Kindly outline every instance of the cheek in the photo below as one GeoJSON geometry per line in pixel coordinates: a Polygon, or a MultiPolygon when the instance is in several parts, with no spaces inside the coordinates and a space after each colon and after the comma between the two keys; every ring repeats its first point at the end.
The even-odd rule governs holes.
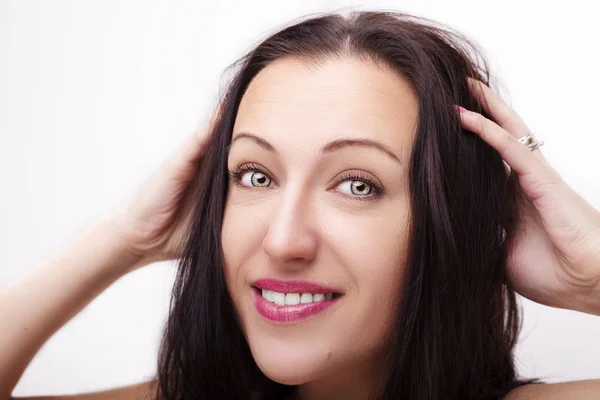
{"type": "Polygon", "coordinates": [[[227,266],[234,266],[239,265],[247,249],[251,247],[249,242],[256,238],[256,234],[252,233],[256,226],[244,213],[234,207],[226,207],[224,214],[222,226],[221,239],[223,253],[227,266]]]}
{"type": "Polygon", "coordinates": [[[221,235],[221,241],[223,256],[224,268],[229,289],[232,296],[235,302],[240,291],[247,289],[248,281],[247,271],[244,270],[244,265],[246,265],[262,251],[262,243],[266,230],[266,220],[257,218],[257,214],[260,215],[255,209],[233,205],[227,205],[224,212],[221,235]]]}
{"type": "Polygon", "coordinates": [[[361,334],[366,342],[381,343],[391,323],[395,320],[402,295],[402,284],[405,274],[409,242],[408,215],[404,208],[396,206],[394,210],[376,216],[367,215],[341,219],[337,222],[339,226],[332,234],[336,237],[331,239],[340,264],[344,266],[345,272],[353,283],[353,313],[355,320],[351,323],[355,326],[369,326],[373,328],[361,334]]]}
{"type": "Polygon", "coordinates": [[[408,213],[402,205],[395,204],[375,214],[355,215],[354,216],[342,215],[331,217],[328,222],[330,228],[327,241],[331,243],[342,263],[353,277],[359,287],[369,287],[384,284],[391,279],[397,281],[405,263],[409,236],[408,231],[408,213]]]}

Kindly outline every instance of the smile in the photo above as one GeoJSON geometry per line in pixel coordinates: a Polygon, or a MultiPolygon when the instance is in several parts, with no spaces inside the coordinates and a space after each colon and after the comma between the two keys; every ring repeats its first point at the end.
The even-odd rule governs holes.
{"type": "Polygon", "coordinates": [[[342,295],[338,293],[285,293],[253,287],[252,292],[253,302],[258,313],[266,319],[273,322],[284,323],[290,323],[300,321],[316,315],[324,311],[335,304],[342,295]]]}

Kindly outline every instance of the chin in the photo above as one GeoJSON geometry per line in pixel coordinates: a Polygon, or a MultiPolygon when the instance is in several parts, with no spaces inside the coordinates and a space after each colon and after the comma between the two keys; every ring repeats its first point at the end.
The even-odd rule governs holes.
{"type": "Polygon", "coordinates": [[[270,379],[278,383],[288,385],[299,385],[322,378],[322,377],[335,370],[335,366],[331,356],[331,351],[327,350],[319,349],[315,342],[295,345],[295,344],[281,342],[277,343],[252,343],[251,340],[250,346],[253,357],[261,371],[270,379]]]}

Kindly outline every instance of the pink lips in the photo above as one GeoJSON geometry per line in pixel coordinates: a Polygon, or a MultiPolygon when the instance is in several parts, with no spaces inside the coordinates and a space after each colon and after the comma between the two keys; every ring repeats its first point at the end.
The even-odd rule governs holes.
{"type": "Polygon", "coordinates": [[[263,279],[253,283],[253,301],[257,310],[262,316],[271,321],[283,323],[289,323],[299,321],[315,315],[323,311],[336,303],[341,297],[337,296],[329,300],[324,300],[319,302],[294,305],[279,306],[267,300],[262,296],[261,289],[276,291],[282,293],[318,293],[325,294],[338,292],[334,289],[307,282],[295,281],[282,281],[271,279],[263,279]]]}

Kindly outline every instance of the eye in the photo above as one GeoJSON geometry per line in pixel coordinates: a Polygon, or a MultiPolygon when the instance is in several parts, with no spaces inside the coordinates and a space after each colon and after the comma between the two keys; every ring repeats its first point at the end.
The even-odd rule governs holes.
{"type": "Polygon", "coordinates": [[[360,201],[373,201],[382,196],[384,190],[382,186],[377,183],[375,179],[362,172],[354,171],[350,171],[342,174],[339,179],[337,187],[341,189],[340,191],[345,194],[360,201]]]}
{"type": "Polygon", "coordinates": [[[270,182],[270,178],[260,172],[256,171],[247,171],[241,174],[240,182],[244,183],[248,186],[263,187],[268,187],[270,182]]]}
{"type": "Polygon", "coordinates": [[[372,188],[370,184],[357,180],[348,180],[343,182],[339,186],[347,189],[350,195],[357,195],[361,196],[371,194],[372,188]]]}
{"type": "Polygon", "coordinates": [[[229,176],[234,179],[235,183],[240,186],[247,187],[268,187],[272,181],[272,180],[260,166],[253,164],[245,164],[235,168],[229,172],[229,176]]]}

